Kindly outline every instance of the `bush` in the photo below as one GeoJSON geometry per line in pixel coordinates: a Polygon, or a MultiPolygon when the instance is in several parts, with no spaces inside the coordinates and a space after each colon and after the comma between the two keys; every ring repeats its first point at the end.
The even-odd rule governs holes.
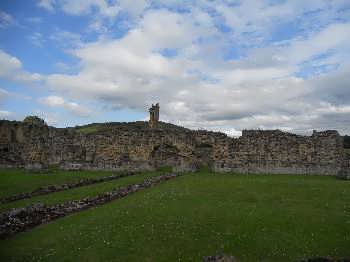
{"type": "Polygon", "coordinates": [[[40,118],[37,116],[27,116],[23,121],[24,123],[28,123],[29,124],[42,126],[43,125],[47,125],[44,120],[40,118]]]}

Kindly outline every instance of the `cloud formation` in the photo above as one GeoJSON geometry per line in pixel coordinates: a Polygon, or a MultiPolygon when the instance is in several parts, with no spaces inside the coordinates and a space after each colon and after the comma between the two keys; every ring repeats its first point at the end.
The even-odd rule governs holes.
{"type": "Polygon", "coordinates": [[[40,74],[36,73],[30,73],[22,69],[22,65],[21,61],[17,58],[7,53],[2,50],[0,50],[0,78],[7,79],[15,81],[24,82],[28,82],[39,81],[43,78],[40,74]]]}
{"type": "Polygon", "coordinates": [[[37,4],[38,6],[47,10],[51,12],[55,11],[54,10],[54,6],[56,2],[55,0],[39,0],[37,4]]]}
{"type": "Polygon", "coordinates": [[[74,114],[80,117],[86,117],[90,115],[91,111],[86,108],[85,107],[80,105],[75,102],[71,102],[65,101],[63,97],[57,96],[47,96],[49,97],[44,97],[39,99],[40,102],[50,107],[57,108],[62,108],[69,111],[69,112],[74,114]]]}
{"type": "MultiPolygon", "coordinates": [[[[95,99],[116,108],[128,108],[142,110],[154,101],[160,101],[163,119],[194,128],[200,127],[223,130],[251,128],[278,128],[299,132],[306,132],[316,128],[337,128],[347,132],[346,127],[333,121],[335,115],[342,117],[345,113],[348,106],[342,96],[347,96],[348,92],[343,83],[349,83],[349,78],[346,73],[348,66],[350,23],[333,23],[318,31],[312,31],[306,36],[276,43],[272,45],[247,50],[247,55],[240,59],[224,59],[222,50],[217,47],[225,47],[227,43],[221,32],[216,28],[214,18],[202,11],[194,9],[189,13],[178,13],[163,9],[147,11],[138,25],[120,39],[108,39],[86,44],[74,50],[73,55],[81,61],[82,68],[77,75],[53,74],[47,77],[47,83],[54,91],[66,93],[75,98],[95,99]],[[336,65],[337,70],[315,78],[306,79],[297,75],[307,63],[313,60],[317,67],[336,65]],[[167,55],[170,49],[175,55],[167,55]],[[321,80],[329,85],[320,85],[321,80]]],[[[273,8],[266,13],[273,17],[280,14],[273,8]]],[[[238,24],[239,30],[251,30],[240,26],[243,22],[238,24]]],[[[256,22],[262,22],[263,17],[257,17],[256,22]]],[[[286,13],[291,11],[286,7],[286,13]]]]}
{"type": "Polygon", "coordinates": [[[9,14],[5,12],[0,10],[0,28],[5,28],[15,23],[15,21],[13,17],[9,14]]]}
{"type": "Polygon", "coordinates": [[[3,110],[0,110],[0,119],[8,119],[12,114],[12,112],[3,110]]]}
{"type": "Polygon", "coordinates": [[[122,1],[86,0],[82,1],[48,0],[38,2],[39,6],[51,11],[63,12],[67,15],[88,17],[89,21],[86,28],[87,32],[92,29],[98,32],[95,38],[85,38],[80,34],[57,28],[49,38],[53,41],[78,64],[73,73],[63,70],[71,66],[61,61],[56,62],[57,72],[37,75],[24,71],[18,58],[0,51],[0,76],[15,81],[26,79],[40,80],[51,95],[40,99],[41,104],[51,107],[62,108],[77,115],[89,116],[89,112],[94,111],[129,109],[142,112],[152,103],[160,102],[162,120],[192,128],[203,128],[222,131],[236,136],[243,129],[257,128],[270,129],[278,128],[294,132],[307,133],[314,129],[337,129],[344,133],[350,133],[350,104],[350,62],[350,39],[349,2],[344,0],[326,1],[322,0],[302,1],[262,1],[258,0],[236,1],[152,1],[122,1]],[[84,104],[93,106],[85,109],[84,104]]]}

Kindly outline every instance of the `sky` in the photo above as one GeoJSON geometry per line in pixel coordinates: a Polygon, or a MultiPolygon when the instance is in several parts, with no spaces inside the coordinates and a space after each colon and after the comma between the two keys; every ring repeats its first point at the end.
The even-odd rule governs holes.
{"type": "Polygon", "coordinates": [[[342,134],[350,134],[350,0],[240,0],[197,1],[153,0],[0,0],[0,119],[21,120],[28,115],[39,115],[50,125],[62,127],[79,125],[96,122],[128,122],[148,119],[148,109],[152,103],[160,102],[160,120],[194,129],[204,129],[224,132],[233,136],[239,136],[244,129],[277,129],[300,134],[309,134],[314,130],[336,129],[342,134]]]}

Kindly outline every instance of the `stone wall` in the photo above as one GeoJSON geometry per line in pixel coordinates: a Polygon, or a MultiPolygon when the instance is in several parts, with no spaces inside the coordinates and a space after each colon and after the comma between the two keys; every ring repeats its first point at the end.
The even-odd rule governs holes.
{"type": "Polygon", "coordinates": [[[147,122],[123,123],[105,123],[96,131],[85,133],[81,128],[57,128],[22,122],[0,120],[0,166],[5,167],[22,167],[30,169],[39,169],[54,165],[58,166],[64,169],[93,169],[116,170],[128,170],[132,171],[152,169],[162,166],[173,166],[174,170],[181,171],[194,170],[202,166],[208,166],[219,172],[234,171],[244,173],[285,173],[335,175],[343,169],[347,167],[342,138],[337,131],[314,132],[312,136],[300,136],[276,130],[263,131],[259,130],[245,130],[240,138],[231,138],[222,133],[206,131],[195,131],[160,122],[158,128],[150,129],[147,122]]]}
{"type": "Polygon", "coordinates": [[[276,130],[263,131],[259,130],[245,130],[240,138],[234,140],[228,145],[230,154],[227,158],[218,159],[215,163],[215,169],[219,171],[236,171],[242,173],[267,173],[308,174],[335,175],[341,170],[344,156],[343,144],[341,136],[335,131],[314,132],[312,136],[300,136],[276,130]]]}

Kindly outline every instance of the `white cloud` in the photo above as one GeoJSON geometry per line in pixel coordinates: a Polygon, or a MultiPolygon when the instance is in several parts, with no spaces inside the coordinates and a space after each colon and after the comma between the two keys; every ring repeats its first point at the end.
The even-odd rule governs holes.
{"type": "Polygon", "coordinates": [[[74,33],[69,31],[60,30],[58,29],[54,31],[49,38],[57,43],[58,43],[58,45],[65,49],[69,49],[73,47],[78,47],[82,45],[82,42],[81,37],[78,33],[74,33]]]}
{"type": "Polygon", "coordinates": [[[0,10],[0,29],[3,28],[5,28],[15,23],[15,21],[13,17],[9,14],[5,12],[0,10]]]}
{"type": "MultiPolygon", "coordinates": [[[[117,16],[121,12],[126,13],[133,17],[138,17],[144,10],[148,5],[148,1],[142,0],[136,0],[132,1],[124,0],[117,1],[97,0],[76,0],[72,1],[68,0],[62,0],[57,2],[65,13],[73,15],[85,15],[90,14],[96,12],[100,15],[106,17],[113,17],[117,16]]],[[[44,0],[43,6],[47,6],[53,9],[53,1],[44,0]]]]}
{"type": "Polygon", "coordinates": [[[56,62],[54,66],[60,71],[69,71],[67,70],[72,69],[70,68],[72,67],[67,64],[63,62],[56,62]]]}
{"type": "MultiPolygon", "coordinates": [[[[146,12],[139,24],[120,39],[106,39],[80,46],[72,52],[80,61],[81,69],[77,75],[55,74],[48,76],[47,83],[54,91],[64,93],[75,99],[98,101],[111,106],[143,110],[148,105],[159,100],[161,104],[161,115],[162,119],[193,128],[203,127],[213,130],[221,130],[236,136],[243,128],[282,128],[289,131],[310,130],[313,125],[322,129],[327,127],[321,119],[327,116],[319,108],[321,104],[314,79],[307,80],[294,76],[303,62],[333,49],[333,60],[340,65],[346,65],[346,56],[340,56],[350,45],[349,40],[344,36],[348,34],[349,24],[331,24],[318,32],[314,32],[300,39],[294,39],[268,47],[252,49],[244,59],[228,61],[217,57],[224,51],[217,48],[226,44],[215,27],[213,18],[206,13],[194,8],[191,13],[176,13],[161,9],[146,12]],[[167,49],[176,50],[175,56],[169,57],[162,53],[167,49]],[[210,41],[211,37],[219,41],[210,41]],[[201,39],[208,40],[201,43],[201,39]]],[[[326,91],[330,93],[336,92],[337,87],[326,91]]],[[[329,119],[328,128],[335,125],[329,119]]],[[[339,109],[332,112],[341,113],[339,109]]]]}
{"type": "Polygon", "coordinates": [[[68,110],[79,116],[83,117],[87,117],[88,116],[91,114],[91,111],[85,107],[82,106],[74,102],[66,102],[65,107],[68,110]]]}
{"type": "Polygon", "coordinates": [[[120,0],[120,2],[119,2],[121,10],[129,14],[133,17],[137,17],[141,15],[144,10],[149,4],[147,1],[143,0],[136,0],[132,1],[126,0],[120,0]]]}
{"type": "Polygon", "coordinates": [[[39,47],[43,47],[44,41],[42,34],[38,32],[35,32],[29,36],[28,37],[29,40],[34,46],[39,47]]]}
{"type": "Polygon", "coordinates": [[[106,33],[113,30],[116,26],[121,27],[128,27],[141,17],[144,11],[149,5],[151,1],[141,0],[135,0],[131,1],[127,0],[112,1],[108,0],[73,0],[75,1],[67,0],[40,0],[38,5],[50,11],[54,11],[55,8],[58,8],[67,14],[78,16],[88,16],[90,19],[88,30],[102,33],[106,33]],[[115,24],[114,22],[119,15],[123,16],[127,15],[130,19],[126,22],[115,24]]]}
{"type": "Polygon", "coordinates": [[[7,75],[13,71],[20,69],[22,65],[20,61],[15,57],[13,57],[4,52],[5,51],[0,50],[0,76],[4,76],[7,75]]]}
{"type": "MultiPolygon", "coordinates": [[[[346,1],[291,1],[273,2],[252,0],[239,2],[225,1],[197,1],[195,5],[190,2],[166,1],[124,1],[114,2],[101,0],[71,1],[55,1],[63,11],[72,15],[90,15],[91,20],[90,27],[103,32],[96,41],[85,43],[82,36],[71,32],[56,30],[49,39],[56,41],[80,63],[75,73],[64,73],[67,65],[58,62],[56,66],[61,72],[42,77],[46,86],[57,95],[39,99],[41,103],[54,108],[62,108],[77,115],[89,116],[89,111],[82,104],[100,104],[102,108],[143,110],[152,103],[161,102],[161,119],[192,128],[203,128],[222,131],[235,136],[244,128],[281,128],[288,131],[303,132],[314,129],[336,128],[343,132],[350,132],[347,118],[350,98],[349,83],[350,25],[345,18],[336,19],[337,11],[346,1]],[[124,35],[112,38],[105,34],[119,14],[128,14],[129,29],[124,35]],[[303,28],[288,39],[271,41],[274,30],[284,23],[295,22],[303,28]],[[244,55],[236,57],[229,53],[233,50],[244,55]],[[232,30],[223,29],[222,22],[232,30]],[[301,73],[309,73],[304,78],[301,73]]],[[[0,55],[0,74],[9,78],[14,75],[31,74],[23,72],[21,61],[3,52],[0,55]]]]}
{"type": "Polygon", "coordinates": [[[54,12],[54,6],[56,2],[56,0],[39,0],[37,4],[40,7],[52,12],[53,10],[54,12]]]}
{"type": "MultiPolygon", "coordinates": [[[[297,40],[292,42],[290,48],[286,49],[286,53],[285,56],[288,61],[292,63],[299,63],[312,58],[313,57],[324,53],[330,50],[334,52],[339,51],[344,55],[348,56],[348,54],[343,51],[350,51],[350,39],[346,36],[350,35],[350,24],[332,24],[327,27],[323,30],[312,35],[308,39],[302,40],[297,40]]],[[[342,62],[341,60],[336,62],[342,62]]]]}
{"type": "Polygon", "coordinates": [[[40,74],[34,73],[33,74],[25,71],[22,68],[22,64],[20,60],[19,59],[8,54],[2,50],[0,50],[0,77],[3,78],[21,82],[28,82],[39,81],[43,78],[40,74]]]}
{"type": "Polygon", "coordinates": [[[56,96],[48,96],[48,97],[40,99],[42,103],[46,104],[47,105],[52,107],[63,106],[65,103],[64,99],[62,97],[56,96]]]}
{"type": "Polygon", "coordinates": [[[0,119],[9,119],[7,118],[13,115],[13,114],[12,112],[4,110],[0,110],[0,119]]]}
{"type": "Polygon", "coordinates": [[[2,104],[5,99],[9,96],[9,92],[4,89],[0,88],[0,105],[2,104]]]}
{"type": "Polygon", "coordinates": [[[40,98],[39,101],[40,102],[50,107],[54,107],[63,108],[78,116],[82,117],[86,117],[90,115],[91,111],[83,106],[80,105],[75,102],[69,102],[64,100],[64,98],[57,96],[51,95],[53,96],[43,97],[45,98],[40,98]]]}
{"type": "MultiPolygon", "coordinates": [[[[328,25],[332,20],[339,21],[341,8],[348,8],[346,1],[338,1],[316,0],[307,1],[291,0],[274,2],[257,0],[249,0],[233,3],[230,1],[222,1],[218,3],[214,3],[216,10],[224,20],[225,24],[233,30],[234,39],[238,44],[248,46],[258,46],[269,40],[273,31],[281,24],[295,22],[299,23],[304,32],[315,31],[328,25]]],[[[288,31],[290,29],[284,28],[288,31]]]]}
{"type": "Polygon", "coordinates": [[[140,93],[146,93],[146,86],[151,90],[157,89],[157,85],[162,82],[164,77],[175,78],[185,74],[185,59],[169,59],[158,52],[165,48],[181,49],[185,48],[204,33],[199,29],[194,35],[191,29],[195,30],[193,23],[183,20],[181,16],[161,9],[157,12],[148,12],[141,23],[140,28],[132,30],[122,39],[114,40],[102,40],[95,43],[85,45],[77,49],[74,53],[81,61],[83,69],[77,76],[71,75],[52,75],[48,77],[48,82],[51,86],[60,87],[70,92],[76,92],[83,89],[86,92],[92,94],[98,92],[100,95],[108,97],[118,93],[129,92],[130,86],[136,86],[143,85],[143,90],[139,89],[140,93]],[[170,30],[162,30],[158,23],[168,28],[170,30]],[[88,82],[89,86],[84,85],[88,82]]]}
{"type": "Polygon", "coordinates": [[[333,113],[350,114],[350,103],[349,105],[341,106],[333,105],[330,103],[321,103],[321,107],[316,109],[319,112],[329,114],[329,113],[333,113]]]}
{"type": "Polygon", "coordinates": [[[91,13],[94,9],[98,9],[99,13],[104,16],[110,17],[114,17],[115,16],[120,12],[120,8],[118,4],[113,2],[111,3],[107,1],[103,0],[77,0],[73,1],[67,0],[63,0],[62,3],[62,8],[66,13],[74,15],[85,15],[91,13]]]}
{"type": "Polygon", "coordinates": [[[0,88],[0,93],[2,96],[7,95],[8,95],[9,92],[6,90],[2,88],[0,88]]]}

